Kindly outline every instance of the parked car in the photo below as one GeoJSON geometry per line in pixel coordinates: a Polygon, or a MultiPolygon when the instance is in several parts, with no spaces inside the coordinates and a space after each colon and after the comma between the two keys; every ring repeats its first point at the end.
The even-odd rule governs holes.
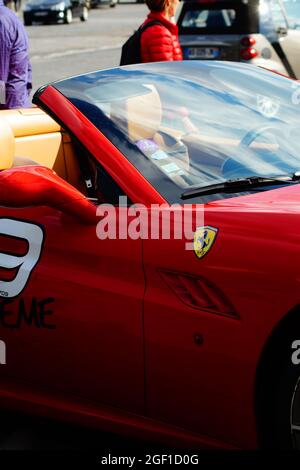
{"type": "Polygon", "coordinates": [[[6,365],[1,365],[0,405],[55,417],[172,445],[203,448],[250,449],[265,446],[300,449],[300,354],[300,157],[299,86],[288,78],[244,63],[180,61],[143,64],[88,73],[43,86],[34,96],[35,109],[0,111],[0,334],[2,353],[6,344],[6,365]],[[185,220],[192,222],[186,232],[192,245],[187,248],[185,236],[178,231],[185,220]],[[180,218],[175,224],[169,214],[173,206],[180,218]],[[145,225],[139,228],[138,214],[146,213],[145,225]],[[157,213],[165,223],[157,226],[157,213]]]}
{"type": "Polygon", "coordinates": [[[287,14],[289,22],[291,28],[300,29],[300,0],[283,0],[285,9],[286,9],[287,14]]]}
{"type": "Polygon", "coordinates": [[[85,0],[30,0],[24,5],[23,11],[24,25],[29,26],[34,22],[41,22],[45,23],[50,22],[63,22],[67,24],[71,24],[74,18],[80,18],[81,21],[88,21],[88,6],[85,0]]]}
{"type": "Polygon", "coordinates": [[[118,1],[119,0],[90,0],[91,4],[91,8],[97,8],[95,7],[103,5],[107,5],[112,8],[113,8],[117,5],[118,1]]]}
{"type": "Polygon", "coordinates": [[[184,59],[226,60],[247,62],[273,70],[290,76],[294,78],[300,78],[300,31],[291,29],[282,1],[278,0],[225,1],[219,0],[211,2],[207,1],[186,0],[180,4],[177,14],[177,22],[179,29],[180,42],[183,50],[184,59]]]}

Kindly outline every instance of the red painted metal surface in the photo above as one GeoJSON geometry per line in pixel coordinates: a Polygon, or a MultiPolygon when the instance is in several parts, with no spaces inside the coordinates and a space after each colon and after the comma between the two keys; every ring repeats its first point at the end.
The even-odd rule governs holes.
{"type": "Polygon", "coordinates": [[[91,223],[96,222],[96,207],[86,199],[86,197],[72,186],[60,178],[54,171],[42,166],[29,165],[29,166],[20,167],[9,169],[4,172],[0,173],[0,191],[2,204],[8,207],[22,208],[28,206],[49,206],[70,214],[83,220],[91,223]]]}
{"type": "MultiPolygon", "coordinates": [[[[205,210],[204,224],[218,229],[218,236],[212,248],[203,259],[198,259],[193,251],[186,251],[182,240],[145,240],[143,250],[147,285],[144,310],[147,382],[147,413],[152,417],[245,448],[252,448],[257,445],[254,400],[255,374],[262,350],[273,329],[289,311],[300,304],[299,275],[300,251],[300,186],[296,186],[215,202],[197,208],[205,210]],[[172,294],[166,283],[161,282],[160,270],[166,270],[188,276],[198,276],[214,283],[230,301],[240,318],[236,319],[193,308],[182,302],[176,294],[172,294]],[[197,344],[195,337],[201,335],[203,343],[197,344]]],[[[274,363],[269,368],[277,367],[274,363]]]]}
{"type": "Polygon", "coordinates": [[[141,258],[141,240],[99,240],[96,236],[96,224],[86,224],[51,208],[40,206],[20,209],[1,208],[1,216],[38,224],[43,227],[45,237],[40,258],[32,273],[27,285],[18,297],[12,299],[2,298],[0,310],[1,338],[7,345],[7,364],[1,369],[1,377],[12,377],[27,384],[33,390],[37,387],[60,395],[82,397],[91,402],[105,403],[137,413],[144,413],[144,388],[143,341],[141,317],[142,313],[142,298],[144,291],[144,281],[141,258]]]}

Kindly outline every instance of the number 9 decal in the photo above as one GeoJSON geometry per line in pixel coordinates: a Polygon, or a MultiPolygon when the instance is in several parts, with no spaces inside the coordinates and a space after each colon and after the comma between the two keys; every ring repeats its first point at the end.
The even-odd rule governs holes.
{"type": "Polygon", "coordinates": [[[26,222],[19,220],[4,218],[0,218],[0,236],[2,235],[25,240],[28,244],[28,250],[26,254],[22,256],[14,255],[0,252],[0,268],[4,268],[10,270],[18,270],[13,280],[7,281],[0,280],[0,297],[4,297],[9,298],[18,296],[24,289],[34,268],[39,260],[41,253],[44,237],[44,233],[40,226],[33,223],[26,222]]]}

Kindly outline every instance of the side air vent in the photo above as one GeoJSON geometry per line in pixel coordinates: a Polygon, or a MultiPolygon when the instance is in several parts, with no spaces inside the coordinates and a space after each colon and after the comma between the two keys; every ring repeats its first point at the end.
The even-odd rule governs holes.
{"type": "Polygon", "coordinates": [[[203,310],[216,314],[239,318],[230,302],[219,288],[213,283],[204,278],[178,272],[159,270],[160,273],[163,279],[169,287],[179,298],[183,302],[191,308],[203,310]]]}

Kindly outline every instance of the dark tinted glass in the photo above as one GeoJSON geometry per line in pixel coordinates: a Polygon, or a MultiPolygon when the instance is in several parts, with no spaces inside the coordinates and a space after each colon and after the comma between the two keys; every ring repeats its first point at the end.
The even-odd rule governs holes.
{"type": "Polygon", "coordinates": [[[257,0],[250,2],[229,1],[205,2],[197,2],[189,1],[185,2],[178,20],[179,34],[249,34],[258,32],[258,11],[257,0]]]}

